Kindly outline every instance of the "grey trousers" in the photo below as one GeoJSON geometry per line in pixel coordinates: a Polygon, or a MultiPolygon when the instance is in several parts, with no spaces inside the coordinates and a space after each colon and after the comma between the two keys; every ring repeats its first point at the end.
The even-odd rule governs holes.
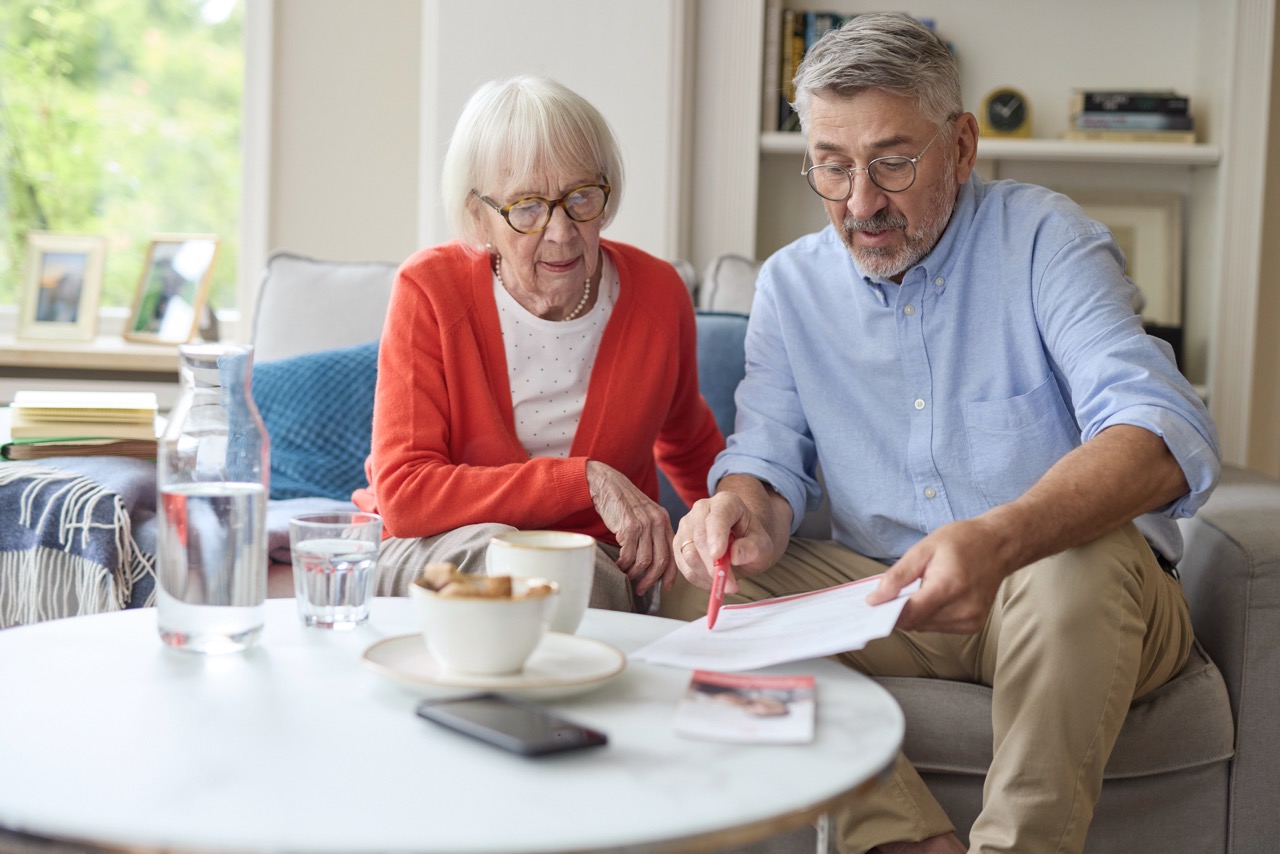
{"type": "MultiPolygon", "coordinates": [[[[517,530],[511,526],[494,523],[484,523],[463,527],[431,537],[421,538],[388,538],[383,540],[379,557],[376,596],[407,596],[408,586],[426,564],[446,562],[451,563],[464,573],[484,574],[486,553],[490,539],[496,535],[517,530]]],[[[619,550],[616,546],[597,543],[595,571],[589,607],[632,612],[643,605],[634,595],[628,579],[615,563],[619,550]]]]}

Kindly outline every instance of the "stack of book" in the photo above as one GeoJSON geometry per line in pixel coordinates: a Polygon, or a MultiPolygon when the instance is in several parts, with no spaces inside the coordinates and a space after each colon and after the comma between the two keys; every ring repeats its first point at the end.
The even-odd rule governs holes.
{"type": "Polygon", "coordinates": [[[762,111],[762,131],[799,131],[798,120],[790,106],[795,96],[793,81],[795,73],[807,49],[830,29],[838,28],[846,18],[837,13],[827,11],[784,9],[782,0],[767,0],[762,111]]]}
{"type": "Polygon", "coordinates": [[[157,453],[157,397],[152,392],[19,391],[10,407],[9,439],[0,448],[0,456],[12,460],[26,460],[60,456],[85,456],[108,455],[154,458],[157,453]]]}
{"type": "Polygon", "coordinates": [[[1168,91],[1077,90],[1072,97],[1070,128],[1064,133],[1064,138],[1097,141],[1194,143],[1196,138],[1193,118],[1189,111],[1189,97],[1168,91]]]}

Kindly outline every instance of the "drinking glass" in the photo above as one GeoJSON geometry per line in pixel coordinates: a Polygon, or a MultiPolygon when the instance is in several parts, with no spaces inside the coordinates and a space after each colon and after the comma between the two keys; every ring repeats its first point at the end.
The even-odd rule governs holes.
{"type": "Polygon", "coordinates": [[[382,518],[370,513],[346,511],[304,514],[290,519],[290,540],[296,601],[300,617],[305,625],[333,629],[350,629],[368,620],[382,533],[382,518]]]}

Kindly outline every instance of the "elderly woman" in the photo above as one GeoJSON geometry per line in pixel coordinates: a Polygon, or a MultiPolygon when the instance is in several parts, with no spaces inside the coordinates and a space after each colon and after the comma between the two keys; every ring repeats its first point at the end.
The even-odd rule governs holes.
{"type": "Polygon", "coordinates": [[[588,533],[599,541],[591,605],[619,610],[638,609],[659,583],[668,589],[675,579],[671,521],[657,499],[655,460],[687,503],[706,496],[706,472],[724,441],[698,388],[694,315],[688,293],[673,266],[628,245],[601,239],[623,193],[623,172],[617,143],[602,115],[581,97],[549,79],[523,77],[484,85],[470,98],[458,122],[444,160],[442,188],[447,215],[459,239],[415,253],[399,270],[382,339],[367,487],[352,497],[362,509],[381,514],[389,537],[383,544],[378,592],[399,595],[426,562],[449,561],[470,572],[483,572],[485,547],[493,535],[514,529],[553,529],[588,533]]]}

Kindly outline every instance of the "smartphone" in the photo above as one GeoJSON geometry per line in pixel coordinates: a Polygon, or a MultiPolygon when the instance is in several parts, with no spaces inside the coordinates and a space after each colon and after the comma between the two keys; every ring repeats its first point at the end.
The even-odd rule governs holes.
{"type": "Polygon", "coordinates": [[[507,750],[524,755],[540,755],[604,745],[608,742],[603,732],[571,722],[534,703],[492,694],[482,694],[454,698],[422,701],[417,708],[417,714],[424,718],[507,750]]]}

